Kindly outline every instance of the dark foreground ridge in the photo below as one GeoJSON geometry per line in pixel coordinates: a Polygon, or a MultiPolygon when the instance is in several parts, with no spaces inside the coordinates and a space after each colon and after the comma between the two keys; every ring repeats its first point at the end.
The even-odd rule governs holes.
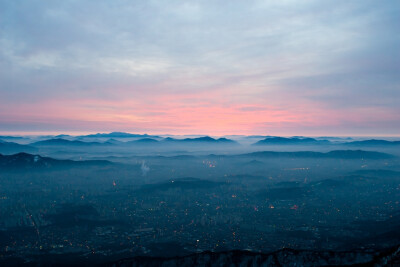
{"type": "Polygon", "coordinates": [[[208,251],[181,257],[166,258],[146,257],[137,257],[121,260],[103,265],[105,266],[120,267],[127,267],[146,266],[144,267],[157,266],[179,267],[200,266],[216,267],[223,266],[400,266],[400,245],[387,250],[379,252],[365,251],[348,251],[344,252],[324,251],[312,251],[288,249],[284,249],[270,253],[261,253],[237,250],[221,252],[212,252],[208,251]]]}

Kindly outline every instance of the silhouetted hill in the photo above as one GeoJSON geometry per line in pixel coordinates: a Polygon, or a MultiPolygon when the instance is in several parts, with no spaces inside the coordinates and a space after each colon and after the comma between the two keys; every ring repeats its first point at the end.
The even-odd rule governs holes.
{"type": "Polygon", "coordinates": [[[27,145],[23,145],[12,142],[8,142],[2,141],[0,139],[0,153],[6,153],[6,154],[22,152],[33,152],[37,151],[37,148],[27,145]]]}
{"type": "Polygon", "coordinates": [[[252,145],[317,145],[322,144],[326,145],[331,143],[327,140],[317,140],[313,138],[294,137],[290,138],[280,137],[268,137],[255,143],[252,145]]]}
{"type": "Polygon", "coordinates": [[[122,144],[124,143],[124,142],[111,138],[109,139],[104,143],[113,144],[119,144],[117,145],[122,144]]]}
{"type": "Polygon", "coordinates": [[[394,156],[390,154],[379,152],[372,151],[354,150],[336,150],[325,153],[326,157],[335,158],[354,159],[358,158],[373,159],[383,159],[394,158],[394,156]]]}
{"type": "Polygon", "coordinates": [[[235,141],[230,139],[224,138],[220,138],[216,140],[217,142],[224,143],[234,144],[238,142],[235,141]]]}
{"type": "Polygon", "coordinates": [[[353,140],[353,138],[349,137],[342,137],[326,136],[321,136],[317,138],[320,139],[324,139],[329,140],[329,139],[338,141],[347,140],[353,140]]]}
{"type": "Polygon", "coordinates": [[[100,133],[87,135],[81,136],[79,137],[97,138],[130,138],[147,137],[158,137],[156,136],[151,136],[147,134],[134,134],[122,132],[113,132],[109,133],[100,133]]]}
{"type": "Polygon", "coordinates": [[[378,152],[371,151],[355,150],[336,150],[325,153],[321,152],[306,151],[292,152],[284,152],[266,151],[256,152],[244,154],[238,156],[254,157],[277,158],[279,157],[302,158],[329,158],[352,159],[359,159],[363,158],[368,159],[384,159],[393,158],[394,156],[390,154],[378,152]]]}
{"type": "Polygon", "coordinates": [[[59,160],[47,157],[42,157],[38,155],[34,155],[26,153],[17,153],[19,154],[8,155],[4,155],[0,154],[0,169],[5,170],[19,170],[36,169],[56,167],[62,167],[85,166],[90,166],[99,165],[103,166],[112,164],[110,161],[100,160],[72,161],[74,160],[59,160]]]}
{"type": "Polygon", "coordinates": [[[16,136],[0,136],[0,140],[21,140],[26,139],[26,137],[16,136]]]}
{"type": "Polygon", "coordinates": [[[72,141],[64,139],[58,138],[54,139],[52,139],[35,142],[30,145],[37,146],[95,146],[112,145],[112,143],[108,142],[104,143],[96,142],[86,142],[74,140],[72,141]]]}
{"type": "Polygon", "coordinates": [[[352,146],[400,146],[400,141],[391,141],[383,140],[372,139],[368,140],[358,141],[349,142],[345,143],[345,145],[352,146]]]}
{"type": "Polygon", "coordinates": [[[203,136],[205,137],[192,138],[178,139],[171,138],[169,137],[164,139],[163,141],[166,142],[187,143],[201,143],[220,144],[237,144],[237,142],[230,139],[224,138],[215,139],[211,137],[207,136],[203,136]]]}
{"type": "Polygon", "coordinates": [[[159,141],[155,139],[149,138],[145,138],[137,140],[127,142],[125,143],[132,144],[155,144],[159,143],[159,141]]]}
{"type": "Polygon", "coordinates": [[[212,252],[208,251],[181,257],[162,258],[160,257],[146,257],[140,256],[129,259],[125,259],[104,265],[109,266],[117,267],[156,266],[182,267],[197,266],[206,267],[233,266],[277,266],[281,267],[290,266],[381,266],[398,266],[400,259],[399,255],[400,247],[396,247],[380,252],[374,252],[369,250],[349,251],[338,252],[334,251],[313,251],[289,249],[284,249],[270,253],[262,253],[238,250],[218,252],[212,252]]]}

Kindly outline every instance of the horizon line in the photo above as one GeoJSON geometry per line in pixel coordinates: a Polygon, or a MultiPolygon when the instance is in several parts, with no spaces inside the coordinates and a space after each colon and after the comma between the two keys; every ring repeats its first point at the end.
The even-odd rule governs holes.
{"type": "Polygon", "coordinates": [[[0,131],[0,136],[6,135],[11,136],[28,136],[65,135],[74,136],[74,137],[86,135],[101,134],[120,133],[135,134],[139,135],[160,136],[214,136],[218,137],[229,136],[270,136],[293,137],[297,136],[306,137],[394,137],[392,138],[400,137],[400,134],[397,135],[393,134],[353,134],[349,135],[343,134],[304,134],[266,134],[258,133],[244,134],[246,133],[240,134],[189,134],[179,133],[175,134],[167,133],[136,132],[122,131],[97,131],[99,132],[91,131],[28,131],[0,131]]]}

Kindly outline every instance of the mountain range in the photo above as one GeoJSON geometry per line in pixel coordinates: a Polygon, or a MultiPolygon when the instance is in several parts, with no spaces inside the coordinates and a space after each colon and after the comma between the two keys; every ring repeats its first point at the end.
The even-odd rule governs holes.
{"type": "Polygon", "coordinates": [[[265,145],[326,145],[331,143],[330,141],[326,140],[318,140],[313,138],[299,137],[293,137],[289,138],[281,137],[268,137],[255,143],[253,144],[258,146],[265,145]]]}
{"type": "Polygon", "coordinates": [[[47,157],[43,157],[39,155],[35,155],[26,153],[17,153],[19,154],[8,155],[4,155],[0,154],[0,170],[16,170],[39,169],[57,167],[66,167],[87,166],[91,166],[98,165],[103,166],[112,164],[112,162],[104,160],[85,160],[81,161],[67,160],[60,160],[47,157]]]}
{"type": "Polygon", "coordinates": [[[37,146],[97,146],[112,145],[112,143],[110,142],[101,143],[99,142],[87,142],[75,140],[72,140],[72,141],[60,138],[55,138],[57,139],[51,139],[35,142],[30,145],[37,146]]]}
{"type": "Polygon", "coordinates": [[[157,137],[159,136],[155,136],[146,134],[134,134],[122,132],[113,132],[109,133],[101,133],[86,135],[79,136],[79,137],[94,138],[132,138],[149,137],[157,137]]]}
{"type": "Polygon", "coordinates": [[[167,142],[186,143],[204,143],[223,144],[237,144],[237,142],[230,139],[225,138],[221,138],[215,139],[211,137],[207,136],[205,136],[203,137],[193,138],[177,139],[169,137],[165,138],[163,141],[163,142],[167,142]]]}
{"type": "MultiPolygon", "coordinates": [[[[196,145],[200,144],[229,145],[235,145],[239,144],[237,141],[223,137],[219,138],[214,138],[207,136],[192,138],[186,138],[182,139],[170,137],[163,138],[159,136],[155,136],[146,134],[133,134],[121,132],[113,132],[109,133],[100,133],[88,135],[76,136],[65,135],[65,134],[54,136],[46,136],[50,139],[37,141],[26,145],[8,141],[13,136],[4,136],[7,140],[0,140],[0,153],[8,153],[26,152],[31,153],[38,150],[34,147],[55,146],[100,146],[123,145],[152,145],[175,144],[188,144],[196,145]],[[136,140],[123,141],[124,138],[135,138],[136,140]],[[101,141],[96,140],[96,138],[108,138],[108,140],[101,139],[101,141]]],[[[277,146],[281,145],[286,146],[293,145],[291,146],[323,145],[338,146],[361,147],[393,147],[400,146],[400,141],[391,141],[379,139],[373,139],[357,141],[348,141],[352,139],[341,138],[339,141],[331,141],[321,138],[314,138],[299,136],[288,137],[270,136],[257,136],[263,139],[253,143],[253,146],[277,146]]],[[[24,137],[15,137],[15,140],[20,140],[24,137]]],[[[247,138],[252,138],[256,136],[248,136],[247,138]]]]}
{"type": "Polygon", "coordinates": [[[216,139],[206,136],[204,137],[194,138],[176,139],[168,137],[159,141],[153,138],[148,137],[136,140],[126,142],[122,142],[114,139],[110,139],[105,142],[90,142],[75,140],[69,140],[60,138],[56,138],[39,141],[30,144],[30,145],[39,147],[42,146],[103,146],[107,145],[142,144],[204,144],[237,144],[237,142],[226,138],[222,138],[216,139]]]}

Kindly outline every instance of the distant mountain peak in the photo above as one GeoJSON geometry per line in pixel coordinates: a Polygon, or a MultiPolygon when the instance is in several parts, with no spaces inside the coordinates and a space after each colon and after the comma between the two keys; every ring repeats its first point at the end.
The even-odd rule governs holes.
{"type": "Polygon", "coordinates": [[[268,137],[255,143],[254,145],[299,145],[320,144],[328,144],[331,143],[327,140],[318,140],[313,138],[307,137],[289,137],[291,138],[283,137],[268,137]]]}
{"type": "Polygon", "coordinates": [[[101,133],[86,135],[80,137],[93,138],[129,138],[146,137],[156,137],[158,136],[153,136],[146,134],[134,134],[123,132],[113,132],[109,133],[101,133]]]}
{"type": "Polygon", "coordinates": [[[110,142],[103,143],[97,142],[87,142],[75,140],[68,140],[60,138],[52,138],[54,139],[49,139],[32,143],[31,145],[38,146],[84,146],[103,145],[110,145],[114,143],[110,142]]]}

